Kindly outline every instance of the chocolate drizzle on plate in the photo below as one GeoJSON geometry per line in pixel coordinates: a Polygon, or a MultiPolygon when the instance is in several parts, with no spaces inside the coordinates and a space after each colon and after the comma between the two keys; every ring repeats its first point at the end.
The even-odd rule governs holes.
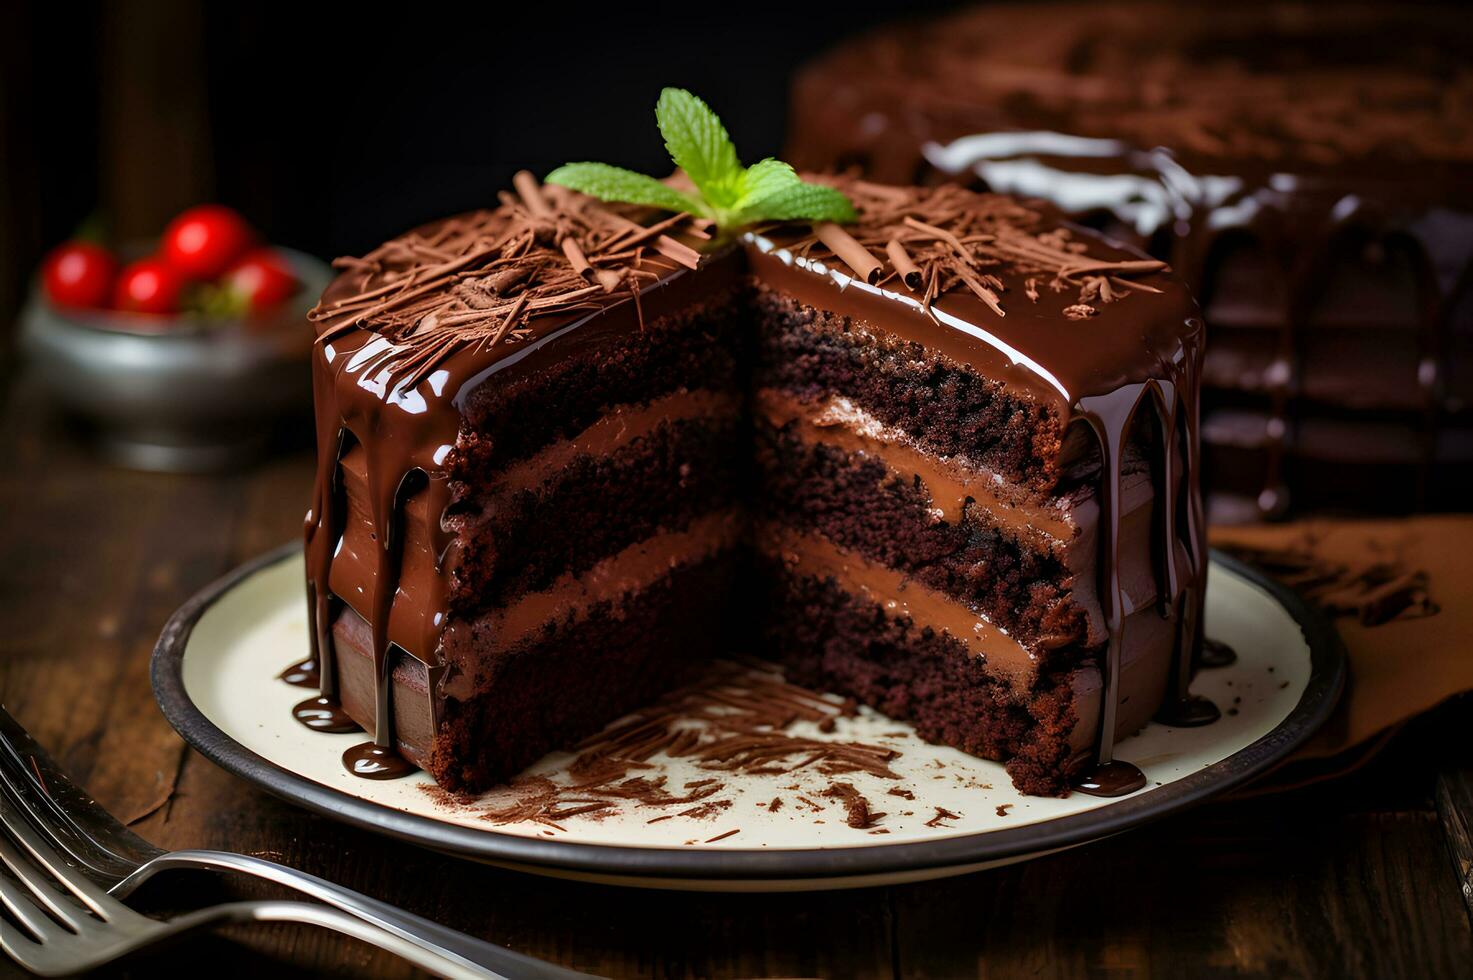
{"type": "Polygon", "coordinates": [[[320,679],[317,661],[315,657],[309,657],[304,660],[289,666],[278,675],[279,679],[294,686],[316,688],[320,686],[320,679]]]}
{"type": "Polygon", "coordinates": [[[1087,795],[1110,798],[1131,794],[1143,788],[1146,784],[1145,776],[1139,768],[1129,763],[1117,760],[1103,763],[1094,767],[1084,775],[1076,779],[1072,788],[1087,795]]]}
{"type": "Polygon", "coordinates": [[[343,709],[335,699],[319,695],[301,702],[292,709],[293,717],[303,725],[315,731],[337,734],[349,733],[359,731],[360,727],[343,709]]]}
{"type": "Polygon", "coordinates": [[[1201,667],[1205,669],[1216,669],[1228,667],[1237,662],[1237,653],[1231,646],[1224,642],[1204,636],[1202,649],[1199,662],[1201,667]]]}
{"type": "Polygon", "coordinates": [[[344,752],[343,761],[345,768],[354,775],[364,778],[379,780],[402,778],[417,771],[417,767],[403,758],[395,749],[378,745],[374,740],[353,746],[344,752]]]}

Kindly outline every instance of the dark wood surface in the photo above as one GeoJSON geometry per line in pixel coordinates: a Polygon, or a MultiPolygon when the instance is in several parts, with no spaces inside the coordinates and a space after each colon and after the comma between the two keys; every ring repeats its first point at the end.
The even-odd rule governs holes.
{"type": "MultiPolygon", "coordinates": [[[[1090,975],[1408,977],[1473,976],[1473,769],[1473,705],[1456,703],[1407,728],[1374,763],[1332,784],[1252,799],[1214,803],[1147,829],[1025,864],[933,883],[821,894],[707,895],[628,890],[557,881],[467,864],[340,825],[287,805],[230,776],[184,746],[154,707],[147,661],[161,624],[188,595],[235,565],[298,534],[312,470],[309,451],[295,450],[243,473],[216,477],[144,475],[107,467],[54,418],[27,384],[8,387],[0,428],[0,699],[99,801],[149,839],[165,847],[214,847],[267,855],[536,956],[609,976],[1070,977],[1090,975]]],[[[356,944],[302,927],[235,928],[132,961],[121,973],[152,976],[188,964],[221,975],[409,976],[403,964],[356,944]]],[[[260,891],[196,875],[160,880],[138,897],[149,908],[260,891]]]]}

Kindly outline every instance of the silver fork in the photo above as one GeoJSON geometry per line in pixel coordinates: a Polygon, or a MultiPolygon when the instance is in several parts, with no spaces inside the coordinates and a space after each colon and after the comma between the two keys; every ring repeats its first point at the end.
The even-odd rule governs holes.
{"type": "Polygon", "coordinates": [[[95,967],[139,948],[203,926],[244,921],[292,921],[322,926],[386,949],[430,971],[452,977],[511,977],[530,980],[587,980],[587,976],[469,936],[302,871],[253,856],[208,850],[162,851],[123,826],[72,782],[16,720],[0,705],[0,822],[7,834],[0,841],[0,858],[15,878],[0,877],[0,900],[31,935],[0,919],[0,946],[25,967],[43,975],[61,975],[95,967]],[[241,872],[274,882],[333,907],[301,902],[267,901],[227,903],[163,921],[141,916],[120,902],[159,871],[178,868],[241,872]],[[58,883],[75,897],[75,902],[56,888],[58,883]]]}
{"type": "Polygon", "coordinates": [[[23,928],[0,919],[0,947],[24,968],[44,976],[65,976],[96,968],[133,952],[196,929],[219,924],[259,921],[286,921],[321,926],[389,950],[426,969],[454,977],[500,976],[480,969],[471,969],[336,909],[304,902],[250,901],[219,904],[163,921],[138,914],[74,869],[34,831],[6,797],[0,796],[0,819],[7,833],[0,840],[0,859],[11,874],[0,874],[0,900],[23,928]]]}

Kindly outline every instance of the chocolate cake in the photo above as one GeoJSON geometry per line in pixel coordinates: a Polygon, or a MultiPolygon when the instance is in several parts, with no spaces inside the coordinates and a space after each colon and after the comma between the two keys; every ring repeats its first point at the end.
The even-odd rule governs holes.
{"type": "Polygon", "coordinates": [[[802,167],[855,169],[879,180],[910,183],[952,179],[991,190],[1047,197],[1079,220],[1170,261],[1200,298],[1213,335],[1203,374],[1204,471],[1214,521],[1332,508],[1375,510],[1463,509],[1473,477],[1473,73],[1473,23],[1460,5],[1223,4],[1127,3],[998,5],[875,33],[838,48],[802,71],[794,86],[789,157],[802,167]]]}
{"type": "Polygon", "coordinates": [[[308,584],[319,696],[303,703],[298,716],[317,729],[373,733],[344,760],[359,775],[386,777],[419,765],[450,790],[484,789],[652,699],[704,659],[738,653],[778,660],[792,681],[857,698],[934,739],[1006,764],[1027,793],[1126,792],[1143,785],[1139,770],[1113,759],[1113,745],[1162,710],[1183,724],[1210,720],[1215,709],[1186,695],[1199,641],[1205,562],[1196,455],[1197,391],[1203,332],[1193,299],[1162,264],[1069,225],[1049,206],[952,187],[917,189],[835,180],[859,212],[852,225],[779,223],[724,237],[702,219],[598,202],[523,174],[499,207],[431,224],[348,260],[312,315],[320,331],[314,361],[320,466],[307,528],[308,584]]]}

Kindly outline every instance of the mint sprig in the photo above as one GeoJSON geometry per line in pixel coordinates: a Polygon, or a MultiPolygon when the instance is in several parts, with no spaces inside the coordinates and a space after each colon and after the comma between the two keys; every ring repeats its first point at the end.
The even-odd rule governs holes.
{"type": "Polygon", "coordinates": [[[700,99],[684,89],[665,88],[656,106],[656,120],[671,158],[697,188],[694,194],[683,192],[649,176],[607,164],[587,162],[566,164],[550,173],[545,180],[605,200],[687,212],[713,221],[724,235],[752,225],[778,221],[851,222],[856,216],[852,202],[838,189],[802,181],[790,165],[769,157],[749,167],[742,167],[730,137],[717,115],[700,99]]]}

